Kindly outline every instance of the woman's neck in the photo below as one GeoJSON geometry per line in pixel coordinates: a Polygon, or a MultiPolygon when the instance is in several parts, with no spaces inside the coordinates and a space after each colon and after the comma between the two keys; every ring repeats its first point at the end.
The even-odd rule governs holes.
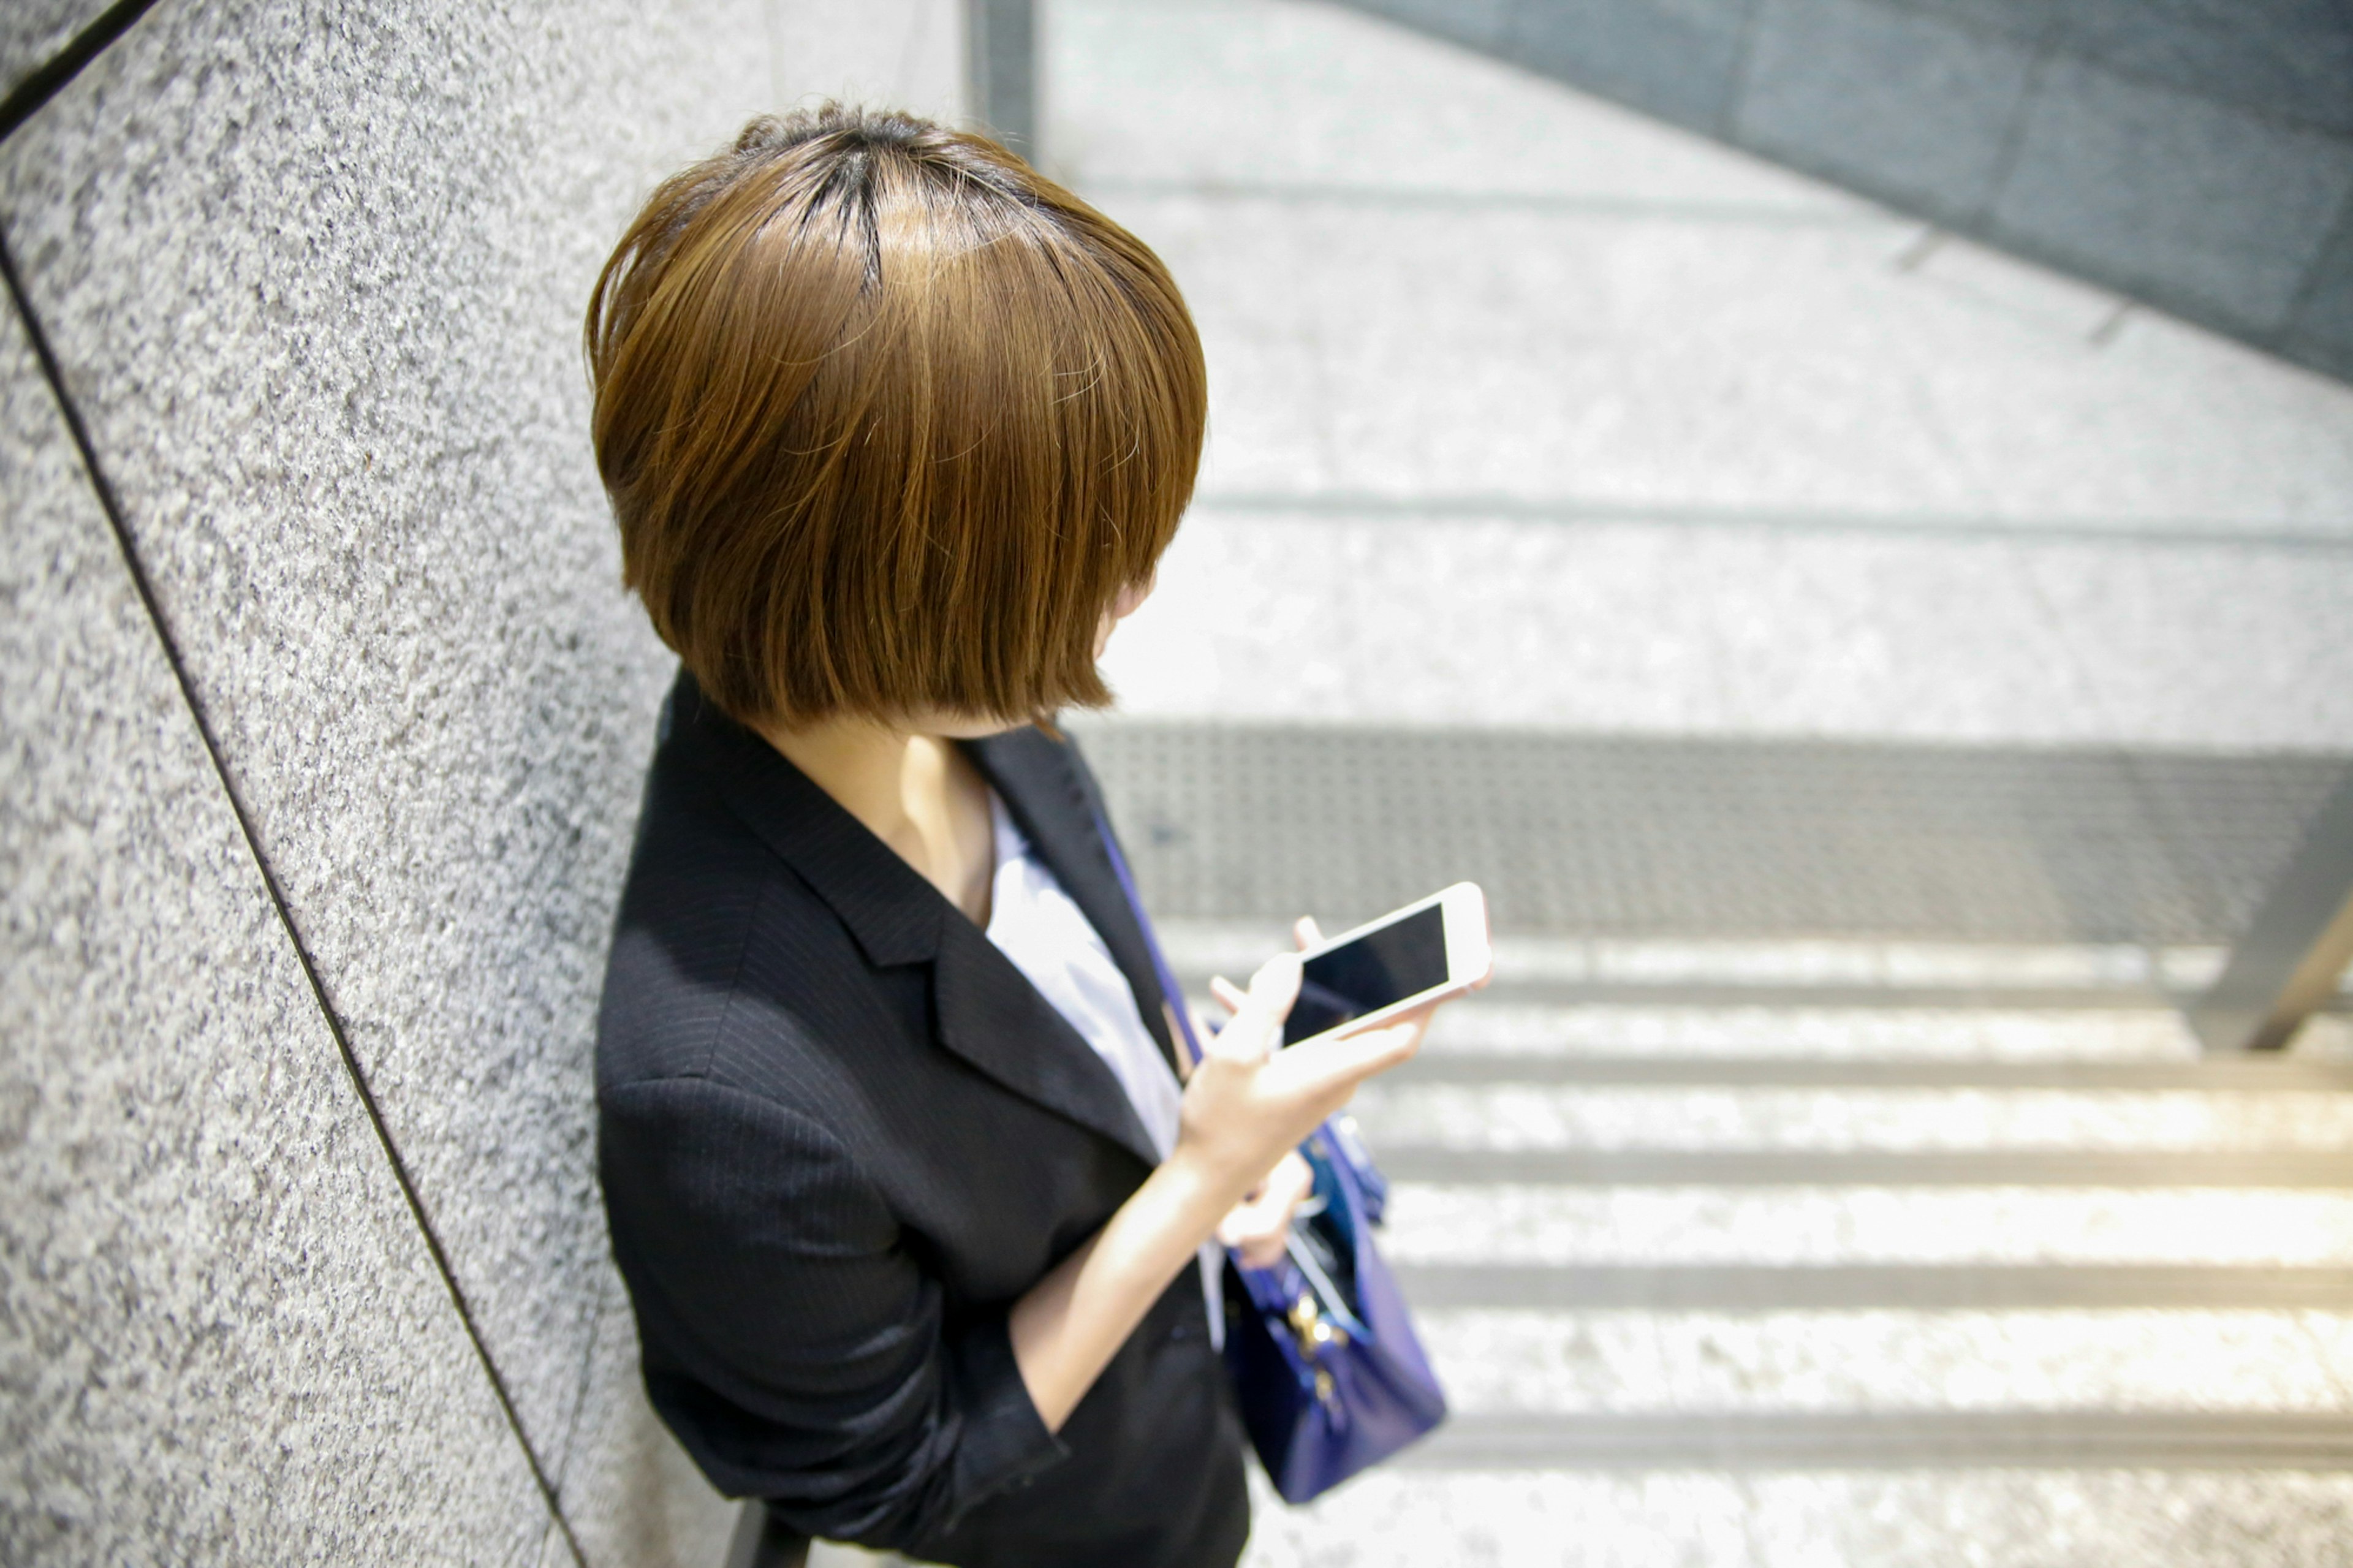
{"type": "Polygon", "coordinates": [[[986,783],[952,742],[862,718],[837,717],[793,729],[763,726],[759,732],[800,771],[976,922],[986,926],[995,859],[986,783]]]}

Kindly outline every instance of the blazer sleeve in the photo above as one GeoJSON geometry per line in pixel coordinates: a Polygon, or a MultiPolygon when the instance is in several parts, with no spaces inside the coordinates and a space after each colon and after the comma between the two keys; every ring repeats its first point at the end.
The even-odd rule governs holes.
{"type": "Polygon", "coordinates": [[[976,1502],[1056,1463],[1068,1451],[1042,1424],[1014,1363],[1004,1303],[953,1324],[943,1318],[941,1286],[907,1250],[894,1215],[839,1142],[807,1116],[761,1096],[704,1079],[673,1078],[608,1088],[600,1097],[600,1171],[614,1240],[648,1344],[648,1389],[670,1426],[723,1492],[760,1497],[791,1527],[812,1535],[894,1549],[939,1535],[976,1502]]]}

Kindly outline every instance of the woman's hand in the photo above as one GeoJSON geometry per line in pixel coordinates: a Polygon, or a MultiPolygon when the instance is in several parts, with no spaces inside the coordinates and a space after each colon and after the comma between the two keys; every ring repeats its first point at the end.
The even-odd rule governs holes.
{"type": "MultiPolygon", "coordinates": [[[[1306,1189],[1295,1148],[1321,1121],[1345,1105],[1359,1082],[1414,1055],[1428,1024],[1430,1008],[1375,1028],[1324,1037],[1280,1050],[1282,1026],[1300,989],[1300,959],[1286,953],[1261,967],[1247,994],[1219,981],[1212,988],[1235,1012],[1223,1030],[1207,1038],[1203,1058],[1186,1080],[1176,1148],[1103,1227],[1015,1302],[1007,1323],[1015,1360],[1039,1418],[1057,1431],[1099,1373],[1204,1238],[1239,1222],[1246,1262],[1255,1246],[1270,1260],[1279,1256],[1289,1219],[1306,1189]]],[[[1312,921],[1298,927],[1302,947],[1316,940],[1312,921]]]]}
{"type": "Polygon", "coordinates": [[[1236,1251],[1242,1265],[1256,1268],[1270,1268],[1285,1256],[1292,1218],[1297,1208],[1314,1191],[1314,1172],[1295,1148],[1285,1152],[1271,1173],[1220,1222],[1216,1235],[1222,1245],[1236,1251]]]}
{"type": "MultiPolygon", "coordinates": [[[[1174,1160],[1195,1169],[1235,1201],[1268,1184],[1278,1163],[1326,1118],[1343,1107],[1362,1080],[1412,1057],[1428,1023],[1427,1010],[1368,1029],[1322,1037],[1281,1049],[1282,1025],[1298,994],[1301,963],[1295,954],[1282,954],[1261,965],[1246,994],[1222,981],[1213,982],[1213,991],[1234,1013],[1225,1027],[1204,1042],[1204,1055],[1187,1082],[1174,1160]]],[[[1303,941],[1314,928],[1303,921],[1303,941]]]]}
{"type": "MultiPolygon", "coordinates": [[[[1218,1240],[1226,1247],[1236,1250],[1244,1267],[1270,1268],[1284,1256],[1293,1215],[1314,1191],[1314,1173],[1294,1147],[1286,1151],[1271,1172],[1231,1210],[1219,1226],[1218,1240]]],[[[1247,994],[1220,977],[1211,980],[1212,990],[1231,1013],[1247,1005],[1247,994]]],[[[1294,944],[1303,952],[1324,940],[1316,921],[1303,916],[1293,925],[1294,944]]],[[[1413,1029],[1408,1055],[1418,1049],[1432,1009],[1423,1009],[1395,1022],[1413,1029]]],[[[1209,1031],[1199,1024],[1197,1014],[1196,1037],[1208,1038],[1209,1031]]]]}

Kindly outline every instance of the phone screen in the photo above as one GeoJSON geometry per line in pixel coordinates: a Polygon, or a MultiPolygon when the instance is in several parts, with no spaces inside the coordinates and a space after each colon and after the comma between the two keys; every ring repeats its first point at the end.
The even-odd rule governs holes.
{"type": "Polygon", "coordinates": [[[1305,962],[1300,994],[1285,1021],[1284,1045],[1293,1044],[1409,996],[1442,984],[1448,976],[1443,907],[1434,904],[1305,962]]]}

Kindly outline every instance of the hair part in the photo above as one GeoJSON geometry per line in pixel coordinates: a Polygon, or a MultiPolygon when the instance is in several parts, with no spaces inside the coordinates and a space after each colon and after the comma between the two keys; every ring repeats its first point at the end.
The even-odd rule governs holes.
{"type": "Polygon", "coordinates": [[[597,279],[586,321],[596,452],[619,528],[625,581],[705,692],[740,721],[792,726],[839,713],[893,718],[928,708],[1017,721],[1111,701],[1093,658],[1100,619],[1122,589],[1148,580],[1190,497],[1206,426],[1206,373],[1195,327],[1166,268],[1141,241],[991,142],[913,118],[828,106],[752,122],[730,150],[682,171],[657,189],[597,279]]]}

